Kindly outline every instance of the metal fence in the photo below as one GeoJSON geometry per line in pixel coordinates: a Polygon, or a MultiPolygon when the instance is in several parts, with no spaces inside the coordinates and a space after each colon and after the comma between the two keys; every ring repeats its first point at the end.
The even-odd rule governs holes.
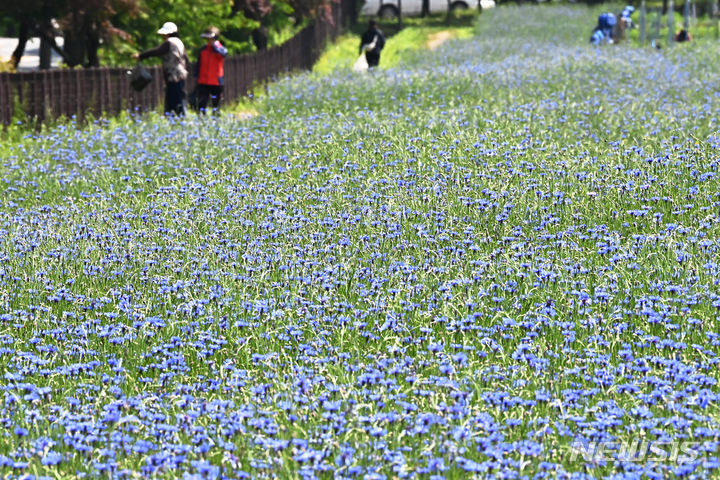
{"type": "MultiPolygon", "coordinates": [[[[128,68],[105,68],[63,69],[16,73],[0,73],[0,125],[8,125],[15,119],[23,121],[29,118],[42,122],[62,116],[83,119],[88,113],[96,117],[116,114],[122,111],[151,111],[163,104],[164,86],[161,67],[148,67],[153,76],[153,81],[140,93],[130,88],[128,68]]],[[[225,61],[225,99],[230,102],[248,94],[256,83],[270,80],[286,72],[311,68],[318,58],[327,41],[337,38],[344,22],[354,21],[355,0],[343,0],[332,4],[332,21],[319,18],[282,45],[251,54],[229,56],[225,61]]],[[[186,83],[186,91],[194,89],[194,79],[190,74],[186,83]]]]}

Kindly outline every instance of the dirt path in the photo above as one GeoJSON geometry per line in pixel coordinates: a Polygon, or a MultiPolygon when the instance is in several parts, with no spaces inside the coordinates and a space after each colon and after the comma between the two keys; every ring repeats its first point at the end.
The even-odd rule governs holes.
{"type": "Polygon", "coordinates": [[[249,119],[258,115],[257,111],[253,109],[244,109],[246,110],[236,111],[232,112],[232,114],[236,119],[241,120],[245,120],[249,119]]]}
{"type": "Polygon", "coordinates": [[[442,31],[431,34],[428,38],[427,46],[430,50],[434,50],[443,43],[448,40],[454,37],[453,33],[449,31],[442,31]]]}

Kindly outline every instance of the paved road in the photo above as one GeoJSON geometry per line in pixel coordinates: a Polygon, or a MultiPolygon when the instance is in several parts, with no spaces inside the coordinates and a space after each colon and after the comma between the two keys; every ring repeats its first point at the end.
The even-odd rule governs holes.
{"type": "MultiPolygon", "coordinates": [[[[38,38],[33,38],[27,43],[24,55],[21,61],[18,69],[21,71],[30,71],[38,69],[39,65],[39,50],[40,42],[38,38]]],[[[17,45],[17,39],[0,37],[0,60],[5,61],[9,60],[17,45]]],[[[52,66],[57,66],[62,58],[57,53],[53,51],[51,60],[52,66]]],[[[60,36],[57,41],[60,46],[63,40],[60,36]]]]}

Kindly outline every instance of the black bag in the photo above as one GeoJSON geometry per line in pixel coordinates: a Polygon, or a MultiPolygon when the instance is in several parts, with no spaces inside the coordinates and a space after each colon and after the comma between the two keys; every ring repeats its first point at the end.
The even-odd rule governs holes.
{"type": "Polygon", "coordinates": [[[131,72],[130,77],[130,82],[133,89],[139,92],[143,90],[152,80],[152,75],[142,64],[138,62],[131,72]]]}

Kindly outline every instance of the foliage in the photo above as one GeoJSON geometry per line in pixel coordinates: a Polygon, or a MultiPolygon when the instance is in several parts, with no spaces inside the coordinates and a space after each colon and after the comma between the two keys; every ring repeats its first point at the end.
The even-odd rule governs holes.
{"type": "Polygon", "coordinates": [[[14,66],[10,60],[6,61],[0,60],[0,73],[7,72],[14,72],[15,70],[14,66]]]}
{"type": "MultiPolygon", "coordinates": [[[[188,49],[191,59],[194,60],[194,51],[204,45],[204,41],[199,35],[210,25],[218,27],[222,36],[221,40],[232,55],[254,51],[251,34],[261,24],[260,20],[246,17],[244,9],[235,8],[233,2],[222,0],[209,0],[204,2],[184,1],[168,2],[160,0],[142,0],[141,13],[137,19],[124,16],[117,17],[115,21],[131,34],[131,41],[122,43],[115,42],[105,46],[103,53],[108,64],[128,64],[130,54],[156,46],[161,41],[156,32],[163,22],[172,21],[178,25],[179,34],[188,49]]],[[[285,39],[290,11],[288,5],[281,1],[271,0],[267,9],[262,10],[262,22],[268,26],[272,45],[280,39],[285,39]]]]}
{"type": "Polygon", "coordinates": [[[4,125],[0,132],[0,156],[4,158],[11,154],[12,150],[32,136],[34,132],[35,125],[27,120],[22,103],[17,95],[13,95],[12,101],[13,105],[12,118],[9,125],[4,125]]]}
{"type": "MultiPolygon", "coordinates": [[[[163,40],[156,32],[164,22],[172,21],[178,25],[178,32],[180,37],[184,42],[191,57],[193,48],[203,46],[204,40],[199,36],[208,26],[213,25],[219,28],[223,32],[230,27],[236,27],[241,28],[249,23],[242,14],[229,20],[232,6],[230,2],[219,0],[211,0],[204,2],[169,2],[158,0],[143,0],[140,15],[135,19],[124,16],[116,18],[116,22],[129,32],[132,41],[121,43],[116,42],[105,47],[103,52],[109,63],[128,63],[130,55],[135,52],[145,50],[156,46],[163,40]]],[[[223,37],[223,42],[228,43],[227,47],[233,52],[239,48],[237,43],[228,40],[223,37]]]]}
{"type": "Polygon", "coordinates": [[[6,21],[21,21],[27,19],[33,19],[44,16],[41,12],[44,7],[48,15],[56,14],[59,2],[52,2],[47,4],[42,0],[27,0],[20,2],[4,2],[0,3],[0,16],[6,21]]]}
{"type": "Polygon", "coordinates": [[[10,36],[11,32],[13,32],[16,27],[13,20],[9,17],[8,17],[6,12],[0,12],[0,35],[5,37],[10,36]]]}
{"type": "Polygon", "coordinates": [[[287,0],[288,3],[292,10],[296,20],[300,22],[310,20],[317,17],[321,17],[332,22],[331,7],[332,2],[337,4],[338,0],[287,0]]]}
{"type": "Polygon", "coordinates": [[[481,14],[473,39],[449,41],[433,52],[404,54],[402,62],[362,76],[345,69],[282,78],[252,103],[258,114],[249,119],[132,117],[82,130],[64,126],[30,136],[4,156],[0,248],[0,374],[4,381],[0,398],[0,475],[60,478],[489,478],[717,478],[720,329],[720,224],[717,180],[720,65],[713,49],[593,48],[586,41],[596,14],[585,7],[500,7],[481,14]],[[584,447],[607,440],[600,458],[584,447]]]}

